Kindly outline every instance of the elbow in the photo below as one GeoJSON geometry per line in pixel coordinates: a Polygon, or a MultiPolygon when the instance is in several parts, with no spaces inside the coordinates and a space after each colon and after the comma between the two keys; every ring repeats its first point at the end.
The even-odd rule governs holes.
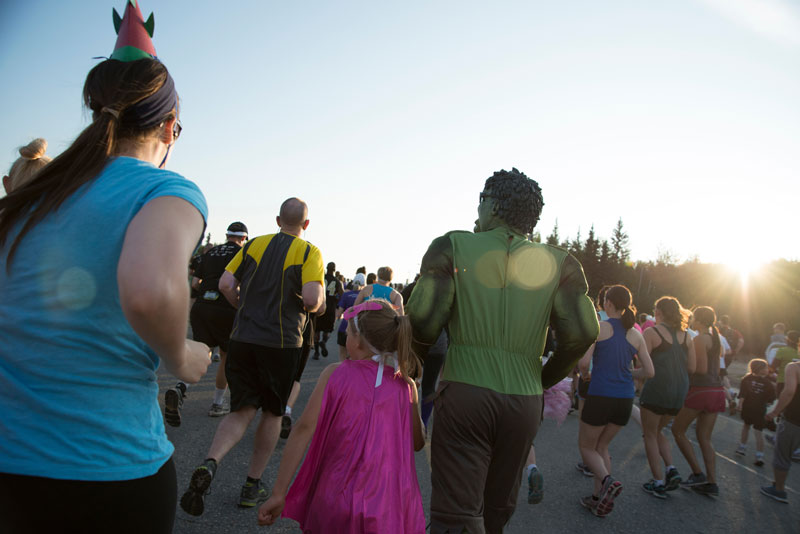
{"type": "Polygon", "coordinates": [[[655,375],[654,368],[650,367],[644,374],[644,378],[649,379],[653,378],[655,375]]]}
{"type": "Polygon", "coordinates": [[[311,297],[303,296],[303,304],[305,308],[308,312],[313,313],[317,312],[320,308],[322,304],[322,299],[315,296],[311,297]]]}
{"type": "Polygon", "coordinates": [[[140,318],[145,319],[151,317],[161,309],[173,298],[169,291],[156,291],[152,287],[135,290],[120,287],[120,304],[124,314],[128,317],[140,318]]]}

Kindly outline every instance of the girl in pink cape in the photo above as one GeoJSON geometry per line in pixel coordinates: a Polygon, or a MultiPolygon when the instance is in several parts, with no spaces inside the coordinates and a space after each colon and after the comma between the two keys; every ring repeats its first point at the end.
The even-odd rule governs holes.
{"type": "Polygon", "coordinates": [[[289,437],[270,499],[259,507],[258,519],[259,525],[272,525],[280,515],[297,520],[304,533],[424,533],[426,526],[415,466],[414,452],[423,449],[425,437],[418,404],[417,388],[410,378],[418,369],[418,361],[411,349],[411,326],[407,317],[398,315],[386,300],[377,299],[365,302],[346,311],[348,360],[330,365],[323,372],[296,427],[289,437]],[[289,485],[302,460],[303,464],[290,490],[289,485]],[[303,462],[303,457],[310,440],[311,444],[303,462]]]}

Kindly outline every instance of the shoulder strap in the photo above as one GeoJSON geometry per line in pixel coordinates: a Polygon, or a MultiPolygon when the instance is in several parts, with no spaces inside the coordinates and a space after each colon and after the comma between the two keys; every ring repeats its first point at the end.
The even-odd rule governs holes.
{"type": "Polygon", "coordinates": [[[659,330],[657,326],[654,326],[653,329],[657,334],[659,337],[663,342],[667,342],[667,341],[664,337],[659,330]]]}

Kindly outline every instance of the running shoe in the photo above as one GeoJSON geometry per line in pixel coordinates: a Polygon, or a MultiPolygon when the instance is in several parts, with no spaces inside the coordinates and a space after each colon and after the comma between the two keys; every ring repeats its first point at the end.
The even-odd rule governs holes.
{"type": "Polygon", "coordinates": [[[528,478],[528,504],[537,504],[541,502],[543,498],[543,477],[536,466],[529,471],[528,478]]]}
{"type": "Polygon", "coordinates": [[[281,421],[281,426],[280,437],[283,439],[287,439],[291,433],[292,427],[292,419],[290,415],[284,414],[281,421]]]}
{"type": "Polygon", "coordinates": [[[581,472],[585,476],[589,477],[593,477],[594,475],[590,468],[582,462],[578,462],[576,465],[576,469],[581,472]]]}
{"type": "Polygon", "coordinates": [[[262,482],[259,479],[256,483],[246,482],[241,489],[239,505],[237,506],[241,508],[251,508],[268,499],[267,491],[264,487],[262,482]]]}
{"type": "Polygon", "coordinates": [[[325,343],[323,343],[325,342],[321,343],[321,352],[323,357],[327,357],[329,353],[325,343]]]}
{"type": "Polygon", "coordinates": [[[680,483],[680,487],[687,489],[707,483],[707,478],[703,472],[695,474],[691,474],[687,480],[680,483]]]}
{"type": "Polygon", "coordinates": [[[193,472],[189,487],[181,498],[180,503],[181,508],[187,513],[191,515],[198,516],[202,515],[204,510],[204,497],[207,495],[217,467],[217,463],[213,460],[207,459],[199,466],[193,472]]]}
{"type": "Polygon", "coordinates": [[[609,514],[614,509],[614,500],[621,494],[623,487],[621,483],[609,475],[607,475],[603,482],[599,497],[599,502],[597,506],[597,511],[596,515],[603,517],[609,514]]]}
{"type": "Polygon", "coordinates": [[[597,509],[599,500],[594,498],[591,494],[580,499],[581,505],[588,509],[592,514],[599,517],[603,517],[598,514],[597,509]]]}
{"type": "Polygon", "coordinates": [[[719,488],[717,484],[708,482],[706,483],[691,487],[695,492],[704,495],[712,497],[717,497],[719,494],[719,488]]]}
{"type": "Polygon", "coordinates": [[[667,471],[666,476],[666,482],[665,487],[666,491],[673,491],[679,488],[681,483],[682,479],[676,468],[672,467],[667,471]]]}
{"type": "Polygon", "coordinates": [[[215,363],[221,361],[220,353],[217,351],[213,353],[212,352],[211,362],[215,363]]]}
{"type": "Polygon", "coordinates": [[[800,462],[800,449],[798,449],[794,451],[791,458],[793,462],[800,462]]]}
{"type": "Polygon", "coordinates": [[[772,434],[764,434],[764,437],[765,441],[774,446],[775,444],[775,436],[772,434]]]}
{"type": "Polygon", "coordinates": [[[746,445],[742,444],[739,444],[735,452],[738,455],[745,456],[746,454],[746,445]]]}
{"type": "Polygon", "coordinates": [[[213,402],[208,413],[208,417],[220,417],[230,413],[230,406],[226,404],[222,403],[218,404],[213,402]]]}
{"type": "Polygon", "coordinates": [[[760,492],[765,495],[779,502],[788,503],[788,495],[786,491],[781,491],[777,490],[774,485],[760,487],[760,492]]]}
{"type": "Polygon", "coordinates": [[[662,499],[667,499],[666,486],[661,484],[656,484],[655,480],[651,479],[649,482],[642,485],[643,490],[657,498],[662,499]]]}
{"type": "Polygon", "coordinates": [[[184,394],[178,387],[174,387],[165,392],[165,420],[170,426],[177,427],[181,426],[181,415],[180,411],[184,400],[184,394]]]}
{"type": "Polygon", "coordinates": [[[755,466],[760,467],[764,466],[764,464],[763,455],[761,456],[757,456],[755,461],[754,464],[755,466]]]}

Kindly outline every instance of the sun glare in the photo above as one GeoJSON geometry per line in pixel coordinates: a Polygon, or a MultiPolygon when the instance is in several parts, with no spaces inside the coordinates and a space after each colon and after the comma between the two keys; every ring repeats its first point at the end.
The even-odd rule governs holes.
{"type": "Polygon", "coordinates": [[[758,273],[762,266],[761,262],[754,258],[741,257],[735,261],[728,264],[729,267],[738,274],[740,281],[743,286],[747,286],[750,278],[758,273]]]}

